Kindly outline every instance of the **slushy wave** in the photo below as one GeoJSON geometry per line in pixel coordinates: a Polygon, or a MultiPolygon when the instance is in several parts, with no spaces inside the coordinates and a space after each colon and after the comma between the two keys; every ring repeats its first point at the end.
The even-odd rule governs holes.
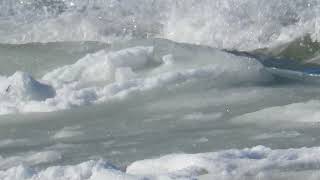
{"type": "Polygon", "coordinates": [[[20,112],[45,112],[72,108],[87,105],[107,103],[116,99],[126,99],[132,96],[140,96],[148,92],[153,94],[166,89],[184,87],[198,84],[203,85],[208,83],[217,88],[245,84],[263,83],[272,79],[270,75],[264,71],[262,65],[254,59],[244,57],[240,57],[215,49],[210,49],[203,47],[197,47],[195,51],[189,51],[187,46],[177,44],[175,49],[167,48],[175,43],[159,40],[155,40],[160,41],[152,46],[137,46],[109,52],[109,51],[102,50],[92,54],[87,55],[73,64],[64,66],[47,73],[39,80],[34,79],[31,75],[22,72],[18,72],[9,77],[2,77],[0,103],[1,114],[20,112]],[[183,52],[189,52],[185,55],[183,52]]]}

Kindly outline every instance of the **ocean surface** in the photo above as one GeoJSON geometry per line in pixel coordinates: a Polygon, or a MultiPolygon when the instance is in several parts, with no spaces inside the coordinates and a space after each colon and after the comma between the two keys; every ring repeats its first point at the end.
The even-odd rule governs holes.
{"type": "Polygon", "coordinates": [[[98,0],[0,0],[0,180],[242,180],[316,180],[320,178],[320,0],[98,0]]]}

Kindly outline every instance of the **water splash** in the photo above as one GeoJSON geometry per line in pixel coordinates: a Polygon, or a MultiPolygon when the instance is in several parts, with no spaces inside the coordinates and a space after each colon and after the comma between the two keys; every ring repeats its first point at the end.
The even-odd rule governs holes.
{"type": "Polygon", "coordinates": [[[14,43],[18,44],[32,42],[79,41],[101,41],[111,43],[117,41],[138,38],[160,37],[182,42],[205,45],[221,48],[243,50],[251,50],[260,48],[271,47],[288,42],[309,33],[314,41],[319,40],[319,14],[320,0],[314,0],[270,0],[255,1],[249,0],[229,0],[225,1],[219,0],[185,0],[181,1],[157,0],[89,0],[85,1],[75,0],[47,0],[43,1],[35,0],[19,0],[13,1],[5,0],[0,3],[0,43],[14,43]]]}

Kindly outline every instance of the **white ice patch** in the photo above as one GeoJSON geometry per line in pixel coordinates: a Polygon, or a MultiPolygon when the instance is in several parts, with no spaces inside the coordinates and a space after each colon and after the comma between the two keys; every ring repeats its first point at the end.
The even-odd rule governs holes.
{"type": "Polygon", "coordinates": [[[280,132],[274,132],[261,134],[253,137],[252,139],[258,140],[262,140],[276,138],[293,138],[297,137],[301,135],[299,132],[295,131],[282,131],[280,132]]]}
{"type": "Polygon", "coordinates": [[[222,117],[223,115],[223,113],[211,113],[205,114],[200,112],[196,112],[191,114],[187,114],[181,119],[189,121],[208,121],[213,120],[213,121],[218,119],[222,117]]]}
{"type": "Polygon", "coordinates": [[[74,126],[72,127],[66,127],[55,133],[53,136],[54,139],[61,139],[70,138],[81,135],[84,133],[80,131],[80,127],[78,126],[74,126]]]}
{"type": "Polygon", "coordinates": [[[5,170],[0,171],[0,179],[7,180],[54,180],[58,179],[65,180],[106,180],[104,179],[116,180],[120,179],[127,180],[175,180],[214,179],[267,179],[271,177],[276,179],[280,177],[284,179],[291,177],[290,179],[298,179],[302,177],[315,180],[320,177],[319,171],[320,163],[320,147],[293,149],[281,149],[275,150],[262,146],[244,149],[240,150],[236,149],[227,150],[216,152],[197,154],[177,154],[167,155],[160,158],[139,161],[135,162],[128,166],[125,172],[106,162],[100,160],[96,161],[89,161],[77,165],[63,166],[53,166],[42,170],[29,168],[26,166],[17,165],[5,170]]]}
{"type": "Polygon", "coordinates": [[[3,139],[5,140],[0,140],[0,148],[7,147],[21,146],[26,144],[31,142],[29,141],[31,140],[25,139],[3,139]]]}
{"type": "Polygon", "coordinates": [[[320,102],[316,100],[304,102],[290,104],[288,105],[271,107],[267,108],[254,112],[245,114],[235,118],[232,121],[236,123],[246,123],[265,124],[263,125],[269,124],[273,124],[289,126],[301,125],[301,123],[319,123],[320,112],[319,111],[320,106],[320,102]]]}
{"type": "MultiPolygon", "coordinates": [[[[319,170],[320,161],[319,151],[320,153],[320,148],[317,147],[313,148],[289,149],[279,150],[272,150],[262,146],[258,146],[250,149],[236,150],[228,150],[219,152],[198,154],[179,154],[169,155],[156,159],[144,160],[135,162],[128,166],[127,173],[136,175],[162,177],[166,176],[172,179],[178,179],[184,177],[187,179],[192,179],[206,174],[216,178],[213,179],[245,179],[250,178],[255,179],[261,176],[274,175],[281,175],[281,172],[288,172],[286,173],[301,171],[301,172],[310,170],[314,172],[319,170]]],[[[311,172],[309,176],[313,175],[311,172]]]]}
{"type": "Polygon", "coordinates": [[[0,171],[0,179],[7,180],[103,180],[107,179],[114,180],[142,180],[145,178],[141,178],[124,173],[119,170],[113,166],[107,163],[100,161],[88,161],[78,165],[70,166],[58,166],[50,167],[42,171],[36,171],[24,166],[20,166],[14,167],[5,171],[0,171]]]}

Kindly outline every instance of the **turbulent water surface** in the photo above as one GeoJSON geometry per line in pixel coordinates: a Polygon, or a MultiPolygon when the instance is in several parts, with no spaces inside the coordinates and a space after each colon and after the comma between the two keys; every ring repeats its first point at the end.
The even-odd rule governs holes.
{"type": "Polygon", "coordinates": [[[120,179],[166,180],[189,179],[320,179],[320,154],[319,122],[320,114],[320,33],[320,1],[315,0],[143,0],[1,0],[0,8],[0,180],[85,180],[120,179]]]}

